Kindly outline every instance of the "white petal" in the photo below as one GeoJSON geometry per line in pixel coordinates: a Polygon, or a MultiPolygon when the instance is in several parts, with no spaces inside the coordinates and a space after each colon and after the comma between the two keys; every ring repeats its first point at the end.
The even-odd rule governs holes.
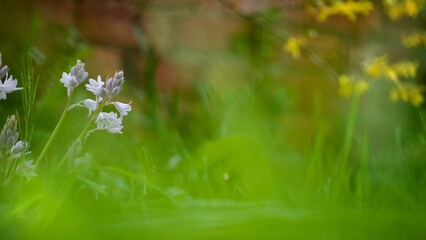
{"type": "Polygon", "coordinates": [[[103,129],[106,130],[111,133],[122,133],[121,130],[123,128],[122,123],[122,119],[117,117],[117,114],[113,112],[105,113],[106,112],[101,112],[98,117],[96,121],[98,131],[103,129]]]}
{"type": "Polygon", "coordinates": [[[91,112],[94,111],[97,109],[98,105],[97,101],[91,99],[87,99],[83,101],[84,106],[89,110],[89,112],[88,116],[89,116],[93,113],[91,112]]]}
{"type": "Polygon", "coordinates": [[[113,102],[113,103],[117,110],[120,114],[120,116],[126,116],[132,109],[130,103],[131,105],[131,102],[128,104],[123,103],[119,102],[113,102]]]}

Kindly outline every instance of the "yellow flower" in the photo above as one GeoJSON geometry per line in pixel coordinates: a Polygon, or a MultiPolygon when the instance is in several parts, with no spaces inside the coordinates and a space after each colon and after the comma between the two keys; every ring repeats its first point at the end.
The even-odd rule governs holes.
{"type": "Polygon", "coordinates": [[[289,37],[286,44],[285,45],[285,50],[291,53],[293,57],[293,58],[298,59],[300,56],[301,47],[302,47],[304,41],[302,38],[290,37],[289,37]]]}
{"type": "Polygon", "coordinates": [[[339,94],[343,97],[348,98],[355,92],[361,95],[361,94],[365,93],[368,89],[368,83],[364,80],[353,81],[346,75],[341,75],[338,80],[339,82],[339,94]]]}
{"type": "Polygon", "coordinates": [[[383,73],[388,67],[388,58],[386,54],[375,59],[369,64],[366,65],[365,70],[368,75],[373,77],[377,77],[383,74],[383,73]]]}
{"type": "Polygon", "coordinates": [[[384,55],[377,58],[373,59],[370,63],[366,65],[364,69],[367,74],[372,77],[383,77],[395,83],[398,82],[400,77],[409,78],[415,78],[416,76],[417,70],[419,66],[419,63],[410,61],[402,61],[392,65],[389,65],[387,55],[384,55]]]}
{"type": "Polygon", "coordinates": [[[411,98],[410,99],[412,104],[417,107],[421,105],[424,101],[424,97],[420,91],[421,90],[414,89],[416,90],[412,90],[410,96],[411,94],[411,98]]]}
{"type": "Polygon", "coordinates": [[[409,103],[417,107],[421,105],[424,101],[425,100],[421,90],[418,86],[402,85],[398,85],[393,88],[390,92],[390,99],[394,102],[401,100],[401,101],[409,103]]]}
{"type": "Polygon", "coordinates": [[[369,87],[367,81],[363,80],[359,80],[356,84],[356,87],[355,88],[358,93],[361,94],[365,93],[368,89],[369,87]]]}
{"type": "Polygon", "coordinates": [[[340,14],[345,16],[352,21],[356,21],[357,14],[362,14],[367,15],[371,12],[373,8],[373,4],[369,1],[362,1],[354,2],[350,0],[345,2],[340,1],[336,1],[330,6],[323,7],[320,11],[317,16],[317,20],[320,21],[325,21],[328,17],[332,15],[336,15],[340,14]]]}
{"type": "Polygon", "coordinates": [[[419,66],[419,63],[415,62],[405,61],[394,64],[392,67],[397,74],[406,78],[415,78],[416,76],[417,70],[419,66]]]}
{"type": "Polygon", "coordinates": [[[405,6],[407,14],[411,17],[413,18],[417,16],[419,12],[419,7],[415,1],[411,0],[406,0],[405,2],[405,6]]]}
{"type": "Polygon", "coordinates": [[[425,0],[414,0],[396,1],[392,1],[384,0],[383,3],[386,9],[389,16],[392,20],[397,20],[404,15],[407,15],[413,18],[417,17],[418,14],[425,4],[425,0]]]}
{"type": "Polygon", "coordinates": [[[402,43],[405,47],[409,48],[416,47],[422,44],[426,46],[426,33],[422,32],[416,32],[402,38],[402,43]]]}
{"type": "Polygon", "coordinates": [[[339,82],[339,94],[342,96],[347,98],[351,96],[354,90],[354,87],[352,82],[349,78],[349,77],[345,75],[341,75],[338,80],[339,82]]]}
{"type": "Polygon", "coordinates": [[[394,82],[397,82],[398,81],[398,77],[397,72],[393,69],[389,67],[389,68],[386,69],[385,76],[389,79],[394,82]]]}
{"type": "Polygon", "coordinates": [[[402,6],[398,6],[396,7],[392,7],[387,10],[389,11],[387,11],[390,18],[395,21],[399,19],[404,13],[404,8],[400,7],[402,6]]]}

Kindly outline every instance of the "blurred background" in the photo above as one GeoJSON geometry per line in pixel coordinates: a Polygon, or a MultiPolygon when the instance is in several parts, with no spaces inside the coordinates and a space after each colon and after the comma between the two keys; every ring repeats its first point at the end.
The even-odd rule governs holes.
{"type": "MultiPolygon", "coordinates": [[[[186,213],[205,203],[175,204],[181,200],[196,199],[228,199],[246,202],[257,200],[277,201],[292,207],[321,206],[325,204],[363,202],[376,206],[402,206],[422,205],[426,199],[423,189],[426,184],[425,144],[424,105],[415,106],[402,102],[392,102],[389,98],[390,82],[373,81],[351,117],[353,101],[339,95],[338,75],[345,74],[363,77],[364,60],[387,54],[392,63],[402,59],[420,61],[415,84],[425,84],[425,47],[405,49],[400,42],[400,36],[412,30],[424,30],[426,22],[425,12],[420,12],[416,19],[402,18],[398,21],[390,20],[380,1],[373,1],[376,7],[367,15],[360,15],[355,22],[344,16],[332,16],[321,23],[307,6],[333,1],[271,0],[20,0],[2,0],[0,4],[0,51],[3,61],[19,82],[23,60],[30,52],[35,74],[39,79],[34,114],[35,129],[31,149],[34,155],[41,151],[58,120],[67,100],[66,90],[59,81],[63,72],[68,72],[78,58],[84,62],[90,78],[114,76],[115,71],[123,69],[126,82],[118,100],[132,103],[132,111],[123,121],[123,135],[93,132],[84,148],[93,155],[97,171],[91,178],[108,187],[108,201],[123,204],[116,208],[105,202],[100,203],[85,195],[75,197],[85,200],[62,211],[67,217],[79,219],[81,213],[72,213],[78,207],[96,212],[95,220],[102,222],[105,209],[128,216],[140,214],[145,217],[168,216],[167,210],[177,205],[186,213]],[[333,172],[347,142],[348,146],[345,184],[334,189],[342,195],[333,192],[333,181],[340,181],[333,172]],[[309,42],[300,58],[295,59],[284,47],[291,36],[299,36],[309,42]],[[128,171],[143,180],[143,184],[119,171],[104,173],[114,167],[128,171]]],[[[47,159],[61,159],[72,141],[87,123],[86,109],[75,108],[70,112],[47,159]]],[[[9,114],[21,113],[21,95],[16,91],[0,104],[0,124],[9,114]]],[[[75,103],[90,96],[81,85],[75,95],[75,103]]],[[[321,233],[317,223],[323,222],[320,216],[309,225],[321,233]]],[[[361,217],[355,217],[355,222],[368,229],[361,217]]],[[[256,224],[250,222],[240,227],[240,232],[256,224]]],[[[71,230],[61,226],[58,231],[71,230]]],[[[204,224],[199,229],[202,236],[204,224]]],[[[270,208],[264,214],[271,215],[270,208]]],[[[187,232],[183,229],[182,240],[187,232]]]]}

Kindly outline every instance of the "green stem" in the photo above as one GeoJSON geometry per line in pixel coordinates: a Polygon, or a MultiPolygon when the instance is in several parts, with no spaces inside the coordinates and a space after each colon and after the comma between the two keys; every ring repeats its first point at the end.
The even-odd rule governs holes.
{"type": "MultiPolygon", "coordinates": [[[[78,139],[82,139],[82,143],[84,143],[85,137],[85,136],[88,132],[90,128],[91,123],[96,119],[102,110],[104,106],[104,103],[102,103],[94,113],[84,128],[80,134],[77,138],[78,139]]],[[[67,157],[68,151],[63,157],[58,165],[57,169],[59,170],[61,166],[62,166],[65,161],[67,157]]],[[[76,143],[74,142],[73,142],[72,145],[76,143]]]]}
{"type": "Polygon", "coordinates": [[[68,111],[68,107],[70,106],[72,98],[72,93],[73,95],[72,91],[70,95],[68,98],[68,100],[64,110],[56,126],[46,144],[35,164],[37,166],[39,163],[45,156],[57,134],[59,130],[63,123],[68,111]]]}
{"type": "Polygon", "coordinates": [[[345,137],[342,150],[340,153],[337,166],[337,186],[336,193],[340,194],[343,189],[347,188],[350,173],[348,167],[348,162],[350,155],[351,148],[353,141],[353,136],[355,131],[357,115],[360,102],[361,93],[355,92],[353,97],[349,114],[349,117],[346,130],[345,137]]]}
{"type": "Polygon", "coordinates": [[[347,127],[346,132],[343,149],[342,154],[341,163],[340,167],[345,168],[348,160],[351,147],[354,133],[355,132],[355,128],[358,110],[358,107],[360,102],[360,98],[361,94],[357,92],[356,91],[353,98],[349,115],[349,121],[347,127]]]}

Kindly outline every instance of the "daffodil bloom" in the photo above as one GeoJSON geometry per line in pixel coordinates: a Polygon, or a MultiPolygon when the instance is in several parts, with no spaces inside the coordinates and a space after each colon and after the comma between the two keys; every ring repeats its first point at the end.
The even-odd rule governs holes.
{"type": "Polygon", "coordinates": [[[117,110],[120,114],[120,117],[125,116],[132,110],[131,106],[131,102],[128,104],[123,103],[119,102],[113,102],[114,105],[117,110]]]}
{"type": "Polygon", "coordinates": [[[121,131],[123,127],[122,124],[122,117],[118,118],[116,113],[114,112],[105,113],[107,112],[101,112],[96,120],[97,128],[96,130],[107,130],[108,132],[116,134],[117,133],[122,133],[121,131]]]}

